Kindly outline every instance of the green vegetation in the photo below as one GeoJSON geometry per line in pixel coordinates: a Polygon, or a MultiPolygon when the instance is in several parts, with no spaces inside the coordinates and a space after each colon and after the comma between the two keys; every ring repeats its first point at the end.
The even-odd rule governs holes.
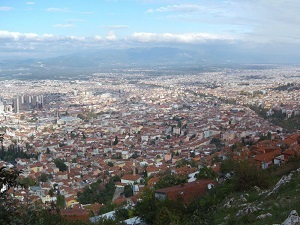
{"type": "Polygon", "coordinates": [[[294,113],[289,117],[287,117],[286,113],[282,113],[282,111],[280,110],[272,110],[273,114],[269,116],[267,116],[267,110],[261,107],[253,106],[247,106],[261,117],[268,120],[276,125],[281,127],[285,129],[287,132],[291,133],[296,131],[300,129],[300,115],[294,115],[294,113]]]}
{"type": "Polygon", "coordinates": [[[91,224],[81,221],[67,221],[59,214],[57,209],[55,205],[51,205],[51,208],[48,210],[37,207],[32,206],[26,206],[13,199],[12,196],[7,194],[7,189],[14,188],[20,185],[18,182],[18,176],[23,172],[15,169],[8,169],[3,166],[0,170],[0,187],[6,184],[8,188],[0,193],[0,224],[12,225],[19,224],[42,225],[78,225],[91,224]]]}
{"type": "Polygon", "coordinates": [[[114,179],[110,179],[110,181],[104,185],[100,179],[96,182],[95,182],[84,188],[83,192],[79,192],[77,193],[78,201],[82,204],[90,204],[95,203],[106,204],[110,203],[112,198],[114,194],[115,188],[114,179]]]}
{"type": "Polygon", "coordinates": [[[125,186],[124,187],[124,193],[123,193],[125,197],[129,197],[133,196],[133,189],[132,185],[127,185],[125,186]]]}
{"type": "MultiPolygon", "coordinates": [[[[298,194],[300,187],[300,172],[295,173],[292,181],[278,189],[278,191],[268,196],[269,191],[265,190],[271,190],[281,177],[299,168],[300,158],[295,158],[280,167],[275,166],[265,170],[247,161],[238,161],[230,159],[224,161],[221,168],[223,174],[230,174],[231,178],[228,179],[208,192],[205,196],[197,198],[189,205],[185,206],[180,202],[173,202],[166,199],[162,200],[154,198],[154,190],[146,189],[142,195],[142,201],[137,203],[135,214],[139,216],[148,224],[180,224],[185,225],[200,224],[262,224],[269,224],[282,223],[289,214],[291,210],[296,209],[299,213],[300,209],[299,201],[300,197],[298,194]],[[249,206],[255,207],[253,212],[242,214],[239,211],[249,206]],[[271,212],[272,216],[258,219],[257,216],[271,212]]],[[[209,169],[203,169],[203,173],[209,169]]]]}
{"type": "Polygon", "coordinates": [[[22,179],[18,179],[18,184],[19,184],[23,187],[27,189],[28,188],[32,186],[36,185],[36,181],[30,176],[29,176],[27,177],[26,177],[22,179]]]}
{"type": "Polygon", "coordinates": [[[142,195],[142,201],[138,202],[135,209],[135,213],[140,217],[148,224],[180,224],[188,218],[184,215],[188,215],[188,211],[180,201],[175,203],[168,200],[159,200],[155,198],[153,190],[145,189],[142,195]]]}
{"type": "Polygon", "coordinates": [[[38,156],[37,154],[29,154],[25,152],[19,147],[15,147],[14,145],[10,145],[7,149],[2,146],[0,152],[0,159],[1,159],[8,162],[14,161],[18,158],[25,159],[36,158],[37,160],[38,156]]]}
{"type": "Polygon", "coordinates": [[[185,175],[180,175],[168,173],[164,175],[163,175],[161,179],[155,184],[154,188],[156,189],[160,189],[168,187],[174,186],[187,182],[187,178],[189,178],[185,175]]]}
{"type": "Polygon", "coordinates": [[[286,91],[300,90],[300,88],[299,84],[291,83],[287,83],[289,84],[279,86],[275,88],[272,89],[275,90],[280,91],[284,91],[288,90],[286,91]]]}
{"type": "Polygon", "coordinates": [[[58,158],[54,160],[54,162],[56,166],[59,170],[60,171],[66,171],[67,170],[67,166],[62,159],[58,159],[58,158]]]}
{"type": "Polygon", "coordinates": [[[41,182],[46,182],[49,178],[50,180],[50,175],[43,173],[38,177],[38,181],[41,182]]]}
{"type": "Polygon", "coordinates": [[[212,141],[211,139],[210,144],[214,144],[218,150],[219,149],[220,149],[224,147],[224,145],[219,138],[214,138],[216,137],[212,138],[212,141]]]}
{"type": "Polygon", "coordinates": [[[62,195],[58,194],[57,197],[56,206],[61,209],[65,208],[65,199],[64,195],[62,195]]]}
{"type": "Polygon", "coordinates": [[[205,166],[206,167],[201,168],[199,173],[196,176],[197,179],[216,179],[217,177],[217,175],[212,169],[205,166]]]}

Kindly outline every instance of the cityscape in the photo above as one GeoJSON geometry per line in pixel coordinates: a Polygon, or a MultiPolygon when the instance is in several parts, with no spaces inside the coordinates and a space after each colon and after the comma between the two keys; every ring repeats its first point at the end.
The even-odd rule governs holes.
{"type": "MultiPolygon", "coordinates": [[[[289,157],[300,153],[299,138],[300,98],[299,67],[282,66],[261,70],[234,69],[230,68],[222,70],[178,75],[167,75],[155,76],[151,70],[125,69],[119,72],[87,74],[84,79],[54,80],[1,80],[1,115],[2,151],[18,150],[31,157],[13,158],[8,157],[0,162],[1,167],[15,167],[23,171],[19,178],[33,181],[27,189],[21,188],[15,189],[12,195],[24,204],[39,204],[47,208],[51,202],[56,202],[58,195],[63,196],[66,209],[62,212],[69,216],[71,210],[80,217],[85,217],[92,206],[99,211],[105,202],[94,203],[80,198],[80,194],[90,185],[99,181],[106,183],[113,177],[119,177],[119,181],[115,183],[115,190],[111,200],[115,204],[126,202],[131,205],[135,204],[144,188],[153,186],[160,178],[162,173],[169,171],[173,174],[185,175],[188,179],[188,183],[196,185],[195,175],[199,172],[199,168],[207,167],[220,175],[221,162],[232,154],[241,159],[253,159],[257,165],[263,169],[285,163],[289,157]],[[284,127],[272,123],[270,119],[274,113],[283,114],[285,120],[296,118],[297,123],[284,127]],[[127,184],[132,186],[132,196],[127,198],[124,195],[124,188],[127,184]],[[182,161],[194,162],[196,166],[179,165],[182,161]],[[232,148],[241,142],[246,143],[233,152],[232,148]],[[261,116],[255,109],[263,109],[265,114],[261,116]],[[60,159],[65,168],[58,165],[60,159]]],[[[96,217],[98,211],[92,219],[97,222],[101,217],[96,217]]]]}

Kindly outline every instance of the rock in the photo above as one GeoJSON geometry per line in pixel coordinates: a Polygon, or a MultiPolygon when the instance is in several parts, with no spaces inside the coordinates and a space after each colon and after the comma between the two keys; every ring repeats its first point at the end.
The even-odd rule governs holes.
{"type": "Polygon", "coordinates": [[[255,217],[258,219],[264,219],[268,217],[272,217],[272,214],[270,213],[265,213],[267,214],[262,214],[262,215],[255,217]]]}
{"type": "Polygon", "coordinates": [[[240,197],[240,201],[245,202],[247,201],[246,197],[250,196],[247,194],[242,194],[240,197]]]}
{"type": "Polygon", "coordinates": [[[258,193],[260,190],[260,188],[256,186],[254,186],[254,188],[258,193]]]}
{"type": "Polygon", "coordinates": [[[284,175],[274,187],[272,191],[268,193],[267,197],[274,193],[276,191],[283,185],[290,182],[292,179],[293,174],[292,172],[288,175],[284,175]]]}
{"type": "Polygon", "coordinates": [[[261,215],[256,217],[256,219],[265,219],[266,217],[266,215],[264,214],[261,215]]]}
{"type": "Polygon", "coordinates": [[[292,210],[288,217],[282,224],[283,225],[296,225],[300,223],[300,217],[299,217],[297,212],[295,211],[297,210],[292,210]]]}
{"type": "Polygon", "coordinates": [[[233,203],[234,203],[234,198],[232,198],[228,200],[229,201],[225,203],[223,207],[226,208],[231,208],[233,203]]]}
{"type": "Polygon", "coordinates": [[[238,211],[236,215],[237,217],[241,217],[245,215],[252,214],[252,213],[257,211],[260,209],[254,206],[248,206],[246,207],[245,208],[238,211]]]}

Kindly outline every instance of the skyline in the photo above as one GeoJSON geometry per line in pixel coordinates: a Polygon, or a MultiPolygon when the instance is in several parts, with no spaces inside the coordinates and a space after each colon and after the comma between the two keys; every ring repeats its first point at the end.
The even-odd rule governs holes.
{"type": "Polygon", "coordinates": [[[94,0],[84,1],[44,1],[40,0],[34,1],[18,1],[9,0],[0,2],[0,49],[3,53],[2,57],[35,57],[43,55],[52,56],[92,49],[141,47],[162,46],[198,49],[205,45],[220,46],[232,46],[251,51],[271,51],[275,48],[286,54],[291,53],[296,54],[295,48],[300,46],[300,31],[298,27],[300,20],[298,13],[300,9],[300,2],[296,0],[278,0],[274,1],[268,0],[209,0],[198,1],[160,0],[108,0],[98,1],[94,0]]]}

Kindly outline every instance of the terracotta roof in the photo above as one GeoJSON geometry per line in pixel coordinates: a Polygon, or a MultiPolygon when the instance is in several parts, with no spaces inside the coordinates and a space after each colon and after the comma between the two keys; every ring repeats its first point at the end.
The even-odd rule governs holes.
{"type": "Polygon", "coordinates": [[[205,194],[208,189],[208,185],[211,184],[215,185],[218,183],[214,180],[197,180],[197,181],[171,187],[156,190],[155,193],[165,194],[170,200],[180,200],[184,202],[186,204],[188,204],[197,197],[205,195],[205,194]]]}
{"type": "Polygon", "coordinates": [[[122,177],[120,178],[126,180],[135,181],[137,180],[142,177],[139,175],[126,174],[122,177]]]}
{"type": "Polygon", "coordinates": [[[256,161],[267,162],[271,162],[274,158],[275,157],[281,154],[281,150],[278,149],[270,152],[269,152],[261,154],[259,154],[254,157],[256,161]]]}

